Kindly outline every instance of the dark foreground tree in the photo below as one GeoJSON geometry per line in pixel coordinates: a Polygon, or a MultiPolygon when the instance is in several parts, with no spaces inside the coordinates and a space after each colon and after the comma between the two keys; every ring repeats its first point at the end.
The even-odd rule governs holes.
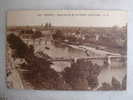
{"type": "MultiPolygon", "coordinates": [[[[11,34],[7,36],[7,41],[9,45],[10,48],[14,51],[15,51],[14,53],[15,57],[20,58],[21,58],[25,59],[26,63],[24,63],[19,67],[20,69],[20,74],[22,74],[21,77],[22,75],[22,80],[26,81],[23,83],[27,83],[29,84],[35,89],[58,89],[57,86],[58,83],[60,79],[58,73],[49,66],[53,63],[47,60],[49,59],[46,59],[51,57],[46,57],[40,58],[42,57],[35,56],[34,51],[34,47],[30,46],[29,46],[22,41],[19,37],[13,34],[11,34]]],[[[45,55],[46,54],[42,55],[45,56],[45,55]]]]}
{"type": "Polygon", "coordinates": [[[98,80],[97,78],[99,74],[101,69],[100,70],[100,66],[97,65],[92,63],[91,61],[79,60],[75,63],[72,63],[71,68],[66,68],[63,73],[62,73],[65,80],[65,81],[71,85],[72,89],[76,89],[80,90],[85,89],[89,89],[87,88],[93,89],[97,87],[98,85],[98,80]]]}
{"type": "Polygon", "coordinates": [[[9,45],[9,46],[14,52],[15,53],[11,56],[14,56],[18,58],[25,58],[27,55],[28,54],[30,53],[29,50],[28,46],[17,36],[12,33],[7,36],[7,41],[9,45]]]}
{"type": "Polygon", "coordinates": [[[125,91],[127,84],[127,76],[125,75],[122,81],[122,89],[124,89],[125,91]]]}

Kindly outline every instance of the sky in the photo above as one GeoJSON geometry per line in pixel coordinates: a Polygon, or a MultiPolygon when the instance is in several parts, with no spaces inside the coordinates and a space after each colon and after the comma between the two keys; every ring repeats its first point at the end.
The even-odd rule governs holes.
{"type": "Polygon", "coordinates": [[[102,27],[120,26],[119,27],[126,25],[128,21],[127,18],[127,12],[125,11],[120,11],[102,10],[33,10],[27,10],[25,11],[17,10],[15,11],[9,11],[7,14],[7,26],[22,26],[39,25],[44,24],[48,22],[52,24],[54,26],[76,26],[95,27],[95,26],[102,27]]]}

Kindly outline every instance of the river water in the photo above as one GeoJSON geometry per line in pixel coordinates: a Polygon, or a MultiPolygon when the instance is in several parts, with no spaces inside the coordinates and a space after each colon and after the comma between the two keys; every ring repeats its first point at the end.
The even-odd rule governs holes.
{"type": "MultiPolygon", "coordinates": [[[[59,57],[66,58],[75,58],[84,57],[88,57],[88,55],[86,54],[84,49],[80,49],[66,45],[59,43],[57,43],[49,41],[46,42],[45,39],[39,43],[36,41],[34,45],[35,47],[35,52],[39,51],[43,51],[41,52],[48,54],[50,57],[55,58],[59,57]]],[[[112,77],[114,77],[121,82],[122,82],[122,80],[126,74],[126,65],[123,64],[122,61],[112,61],[114,62],[110,65],[111,66],[107,68],[103,68],[99,76],[98,75],[99,85],[100,83],[99,87],[103,82],[111,83],[112,77]]],[[[60,72],[64,70],[64,68],[69,67],[71,66],[70,62],[69,62],[57,61],[59,62],[54,62],[52,66],[51,66],[55,71],[60,72]]],[[[101,55],[105,56],[107,52],[103,50],[101,51],[102,50],[97,50],[93,48],[89,47],[87,48],[89,48],[87,52],[89,55],[90,56],[99,56],[97,55],[101,56],[101,55]]],[[[104,61],[102,60],[94,60],[91,62],[96,63],[101,66],[102,66],[104,61]]]]}

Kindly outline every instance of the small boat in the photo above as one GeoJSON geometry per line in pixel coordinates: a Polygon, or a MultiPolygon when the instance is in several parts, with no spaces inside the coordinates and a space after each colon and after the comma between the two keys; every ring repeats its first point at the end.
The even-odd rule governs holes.
{"type": "Polygon", "coordinates": [[[45,49],[49,50],[50,48],[49,47],[45,47],[45,49]]]}

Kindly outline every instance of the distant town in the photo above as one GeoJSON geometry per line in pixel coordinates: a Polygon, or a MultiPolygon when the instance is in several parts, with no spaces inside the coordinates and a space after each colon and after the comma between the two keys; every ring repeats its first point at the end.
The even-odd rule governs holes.
{"type": "Polygon", "coordinates": [[[127,35],[127,26],[119,27],[115,26],[111,27],[69,27],[53,26],[49,23],[44,24],[46,25],[34,26],[19,26],[11,28],[9,26],[9,31],[15,31],[16,33],[16,35],[18,35],[23,39],[29,39],[33,38],[38,39],[36,38],[44,37],[48,38],[52,40],[57,40],[65,43],[79,45],[88,45],[95,46],[100,49],[113,50],[111,51],[122,53],[126,52],[125,48],[126,50],[127,39],[126,41],[127,35]],[[120,50],[122,49],[124,50],[122,51],[120,50]]]}

